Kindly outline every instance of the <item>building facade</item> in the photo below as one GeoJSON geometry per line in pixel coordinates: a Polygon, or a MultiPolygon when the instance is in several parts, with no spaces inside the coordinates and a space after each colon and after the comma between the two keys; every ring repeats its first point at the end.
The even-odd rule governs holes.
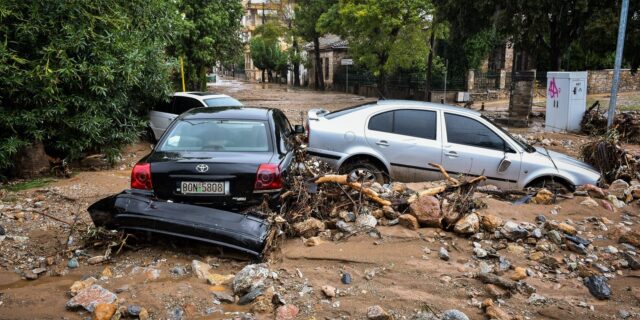
{"type": "MultiPolygon", "coordinates": [[[[324,83],[326,88],[332,88],[334,83],[335,75],[341,68],[341,60],[347,57],[348,47],[348,42],[335,35],[330,34],[319,38],[320,62],[322,69],[324,83]]],[[[308,71],[306,72],[307,78],[305,82],[310,86],[315,86],[315,66],[316,62],[315,57],[315,47],[312,42],[305,45],[304,49],[307,53],[307,57],[310,66],[308,71]]]]}

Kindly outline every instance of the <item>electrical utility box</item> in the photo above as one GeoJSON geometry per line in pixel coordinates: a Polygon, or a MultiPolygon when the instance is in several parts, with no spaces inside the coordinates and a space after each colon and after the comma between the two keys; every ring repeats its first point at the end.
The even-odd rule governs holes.
{"type": "Polygon", "coordinates": [[[580,131],[581,127],[581,122],[586,109],[587,85],[587,71],[583,72],[547,72],[547,89],[546,112],[545,131],[550,131],[554,132],[563,131],[580,131]]]}

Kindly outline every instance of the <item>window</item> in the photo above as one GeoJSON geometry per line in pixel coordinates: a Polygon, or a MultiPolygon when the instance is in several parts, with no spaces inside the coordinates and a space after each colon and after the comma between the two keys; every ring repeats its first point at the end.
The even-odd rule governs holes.
{"type": "Polygon", "coordinates": [[[324,71],[325,75],[324,76],[325,80],[328,80],[329,78],[329,58],[325,58],[324,61],[324,71]]]}
{"type": "Polygon", "coordinates": [[[434,111],[418,110],[407,109],[403,110],[398,110],[381,113],[372,117],[369,121],[368,128],[370,130],[393,133],[402,135],[415,137],[419,138],[435,140],[437,127],[436,112],[434,111]]]}
{"type": "Polygon", "coordinates": [[[276,127],[276,132],[277,138],[279,145],[279,149],[281,153],[285,153],[292,148],[292,144],[291,137],[292,131],[290,123],[286,117],[283,113],[276,110],[274,113],[274,120],[276,127]]]}
{"type": "Polygon", "coordinates": [[[483,148],[493,149],[503,151],[508,147],[504,141],[494,132],[483,124],[476,120],[468,118],[463,116],[445,113],[445,117],[448,142],[453,143],[466,145],[483,148]]]}
{"type": "Polygon", "coordinates": [[[153,106],[152,110],[155,111],[169,113],[173,113],[173,98],[170,98],[166,101],[162,101],[153,106]]]}
{"type": "Polygon", "coordinates": [[[205,99],[204,101],[207,105],[209,107],[232,107],[243,106],[242,103],[235,99],[228,97],[220,97],[222,98],[217,98],[205,99]]]}
{"type": "Polygon", "coordinates": [[[203,107],[204,105],[199,101],[195,99],[187,97],[177,96],[175,98],[174,109],[174,113],[177,114],[181,114],[193,108],[199,107],[203,107]]]}
{"type": "Polygon", "coordinates": [[[263,121],[225,120],[216,120],[208,119],[206,120],[183,120],[173,126],[167,137],[160,146],[159,151],[202,151],[225,152],[265,152],[270,150],[268,134],[268,124],[263,121]]]}

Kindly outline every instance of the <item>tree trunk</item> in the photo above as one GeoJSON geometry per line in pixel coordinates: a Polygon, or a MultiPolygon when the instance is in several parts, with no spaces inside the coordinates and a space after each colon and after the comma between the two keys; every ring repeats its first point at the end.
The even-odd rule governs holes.
{"type": "Polygon", "coordinates": [[[200,68],[198,74],[198,90],[201,91],[207,91],[207,77],[206,79],[207,73],[207,67],[203,66],[201,67],[200,68]]]}
{"type": "Polygon", "coordinates": [[[550,22],[550,32],[549,45],[551,65],[551,71],[560,71],[562,54],[559,41],[559,32],[558,27],[559,23],[556,18],[552,18],[550,22]]]}
{"type": "Polygon", "coordinates": [[[431,94],[432,74],[433,62],[433,58],[435,54],[436,46],[435,31],[432,28],[430,38],[430,50],[428,55],[427,70],[424,99],[427,101],[431,101],[431,94]]]}
{"type": "Polygon", "coordinates": [[[273,82],[273,74],[271,69],[270,69],[266,72],[268,72],[268,79],[269,83],[273,82]]]}
{"type": "Polygon", "coordinates": [[[323,70],[320,55],[320,51],[319,37],[314,37],[314,44],[315,66],[315,89],[318,90],[324,90],[324,83],[323,70]]]}
{"type": "Polygon", "coordinates": [[[385,72],[383,67],[382,66],[378,80],[379,95],[380,94],[381,95],[380,99],[386,99],[387,97],[388,92],[387,83],[387,76],[385,72]]]}
{"type": "Polygon", "coordinates": [[[265,80],[266,72],[265,74],[265,69],[262,69],[261,72],[261,82],[264,82],[262,83],[266,82],[265,80]]]}
{"type": "MultiPolygon", "coordinates": [[[[300,68],[299,63],[296,62],[293,66],[294,79],[293,83],[294,87],[300,87],[300,68]]],[[[293,44],[294,52],[295,56],[299,54],[299,50],[298,43],[295,37],[294,36],[293,44]]]]}

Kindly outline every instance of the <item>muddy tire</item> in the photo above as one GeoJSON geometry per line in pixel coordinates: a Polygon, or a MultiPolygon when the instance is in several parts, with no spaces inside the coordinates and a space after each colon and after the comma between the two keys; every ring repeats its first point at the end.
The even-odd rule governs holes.
{"type": "Polygon", "coordinates": [[[340,173],[349,175],[349,179],[353,181],[362,181],[364,178],[364,182],[377,182],[383,184],[388,182],[388,178],[386,173],[384,169],[377,166],[369,161],[363,160],[360,160],[347,163],[340,168],[340,173]]]}

